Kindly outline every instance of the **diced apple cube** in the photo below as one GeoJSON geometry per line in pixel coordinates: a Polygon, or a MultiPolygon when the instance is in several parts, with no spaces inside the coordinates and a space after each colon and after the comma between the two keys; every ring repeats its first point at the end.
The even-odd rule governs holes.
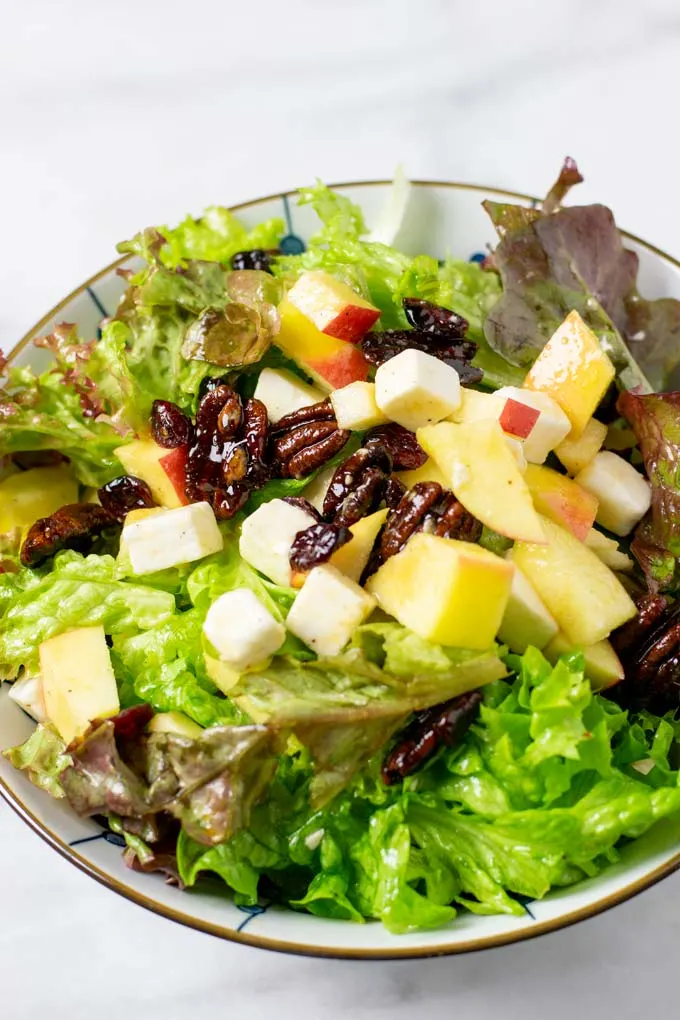
{"type": "Polygon", "coordinates": [[[407,349],[378,367],[375,380],[377,405],[388,418],[413,431],[421,427],[438,422],[452,414],[459,405],[461,398],[460,379],[455,369],[430,355],[416,349],[407,349]]]}
{"type": "Polygon", "coordinates": [[[288,371],[265,368],[260,373],[254,394],[254,398],[260,400],[267,409],[269,419],[274,425],[286,415],[303,407],[312,405],[324,399],[324,392],[309,385],[288,371]]]}
{"type": "Polygon", "coordinates": [[[223,549],[223,539],[217,524],[213,510],[206,501],[183,507],[156,512],[125,522],[121,538],[121,545],[125,548],[133,574],[138,575],[152,573],[201,559],[223,549]]]}
{"type": "Polygon", "coordinates": [[[148,732],[153,733],[168,733],[191,739],[197,739],[201,737],[204,729],[182,712],[171,712],[158,713],[153,716],[148,725],[148,732]]]}
{"type": "Polygon", "coordinates": [[[591,417],[580,437],[576,439],[567,438],[553,451],[572,477],[577,474],[587,466],[594,458],[601,448],[607,435],[607,426],[591,417]]]}
{"type": "Polygon", "coordinates": [[[598,500],[590,493],[569,477],[542,465],[530,464],[525,473],[525,480],[531,492],[536,510],[571,531],[579,540],[583,541],[592,527],[598,508],[598,500]]]}
{"type": "Polygon", "coordinates": [[[93,720],[115,716],[120,710],[118,691],[103,627],[99,625],[74,629],[42,642],[39,647],[39,653],[45,714],[67,744],[84,733],[93,720]]]}
{"type": "Polygon", "coordinates": [[[514,387],[503,387],[494,394],[496,398],[502,400],[502,408],[499,419],[501,426],[505,432],[518,437],[524,441],[524,453],[529,463],[542,464],[552,450],[564,440],[571,430],[570,420],[555,400],[547,394],[514,387]]]}
{"type": "Polygon", "coordinates": [[[634,562],[632,558],[620,550],[617,542],[592,527],[585,538],[585,544],[611,569],[618,572],[628,572],[634,569],[634,562]]]}
{"type": "Polygon", "coordinates": [[[558,625],[524,574],[515,567],[509,599],[498,633],[498,639],[509,647],[514,653],[523,654],[530,645],[541,649],[558,633],[558,625]]]}
{"type": "Polygon", "coordinates": [[[484,650],[492,645],[504,615],[510,594],[514,569],[511,563],[474,544],[417,532],[401,551],[387,560],[367,582],[367,588],[377,599],[380,607],[423,638],[445,645],[484,650]]]}
{"type": "Polygon", "coordinates": [[[586,545],[566,530],[544,517],[542,523],[547,544],[541,545],[517,541],[511,552],[512,560],[525,574],[573,647],[595,644],[635,615],[637,611],[634,603],[617,578],[586,545]]]}
{"type": "Polygon", "coordinates": [[[285,640],[285,628],[262,604],[251,589],[241,588],[224,593],[210,606],[203,627],[203,633],[218,654],[219,658],[236,671],[242,671],[265,661],[279,649],[285,640]]]}
{"type": "Polygon", "coordinates": [[[572,428],[571,437],[575,439],[582,434],[615,376],[614,366],[602,348],[596,336],[583,321],[578,312],[571,311],[542,350],[525,379],[524,387],[530,390],[544,392],[553,397],[569,418],[572,428]]]}
{"type": "Polygon", "coordinates": [[[542,527],[528,488],[513,456],[507,445],[504,434],[497,420],[481,420],[463,424],[444,422],[417,430],[418,441],[427,454],[434,459],[446,480],[446,487],[451,489],[466,509],[489,528],[507,537],[535,542],[542,542],[542,527]]]}
{"type": "Polygon", "coordinates": [[[287,295],[287,300],[312,322],[319,331],[336,338],[354,343],[359,342],[380,316],[380,310],[351,289],[348,285],[321,270],[309,270],[302,274],[287,295]]]}
{"type": "Polygon", "coordinates": [[[632,465],[617,454],[607,451],[602,451],[577,475],[575,481],[598,499],[599,503],[596,519],[601,526],[620,536],[628,535],[649,509],[651,502],[651,489],[649,483],[632,465]]]}
{"type": "Polygon", "coordinates": [[[330,398],[339,428],[349,430],[360,431],[383,424],[389,421],[386,415],[381,411],[376,402],[376,388],[374,383],[368,382],[356,381],[331,393],[330,398]]]}
{"type": "Polygon", "coordinates": [[[8,695],[15,703],[37,722],[44,722],[46,718],[45,706],[42,688],[42,677],[38,674],[24,672],[10,687],[8,695]]]}
{"type": "MultiPolygon", "coordinates": [[[[597,691],[609,688],[622,680],[624,676],[624,669],[609,640],[604,639],[592,645],[578,648],[583,655],[585,666],[585,675],[591,682],[592,688],[597,691]]],[[[545,656],[551,663],[556,663],[561,656],[575,650],[563,633],[559,632],[543,650],[545,656]]]]}
{"type": "Polygon", "coordinates": [[[127,473],[145,481],[151,490],[153,498],[159,505],[171,508],[176,508],[188,504],[184,488],[184,476],[183,467],[186,457],[186,448],[180,448],[170,451],[159,446],[151,439],[138,439],[117,448],[114,452],[127,473]]]}
{"type": "Polygon", "coordinates": [[[320,656],[333,656],[339,654],[350,639],[355,629],[368,617],[375,607],[375,599],[334,567],[328,564],[313,568],[287,616],[286,627],[320,656]]]}
{"type": "Polygon", "coordinates": [[[289,504],[282,499],[274,499],[260,506],[243,521],[239,545],[241,555],[248,563],[278,585],[289,586],[291,581],[291,571],[289,559],[291,548],[296,535],[317,522],[311,514],[294,505],[289,504]]]}
{"type": "Polygon", "coordinates": [[[449,420],[463,425],[474,421],[498,419],[503,407],[503,400],[498,398],[496,393],[489,393],[468,388],[461,387],[461,401],[459,407],[449,416],[449,420]]]}
{"type": "Polygon", "coordinates": [[[388,511],[385,507],[361,519],[349,527],[353,537],[346,545],[342,546],[332,555],[330,563],[343,574],[358,583],[369,559],[378,535],[387,518],[388,511]]]}
{"type": "Polygon", "coordinates": [[[284,299],[279,305],[280,328],[275,340],[277,346],[294,361],[326,391],[341,387],[357,380],[365,380],[369,374],[370,366],[360,349],[353,344],[322,332],[288,300],[284,299]]]}

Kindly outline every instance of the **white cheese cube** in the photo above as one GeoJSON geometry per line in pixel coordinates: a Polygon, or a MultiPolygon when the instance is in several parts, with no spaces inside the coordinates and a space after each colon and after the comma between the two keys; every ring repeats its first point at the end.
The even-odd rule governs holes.
{"type": "Polygon", "coordinates": [[[121,542],[129,557],[132,573],[136,575],[148,574],[185,563],[189,563],[219,551],[223,548],[223,540],[212,509],[206,501],[163,511],[124,524],[121,542]]]}
{"type": "Polygon", "coordinates": [[[338,654],[350,639],[355,629],[370,615],[376,604],[375,599],[334,567],[326,564],[312,569],[295,601],[286,620],[287,628],[320,656],[333,656],[338,654]]]}
{"type": "Polygon", "coordinates": [[[627,536],[648,510],[651,502],[651,489],[649,483],[631,464],[615,453],[604,451],[597,454],[587,467],[576,475],[575,481],[598,499],[599,503],[596,519],[601,526],[620,536],[627,536]]]}
{"type": "Polygon", "coordinates": [[[385,416],[376,403],[376,388],[374,383],[360,381],[356,381],[348,385],[335,390],[330,394],[330,398],[339,428],[343,429],[360,431],[386,423],[389,419],[385,416]]]}
{"type": "Polygon", "coordinates": [[[40,674],[33,674],[25,673],[10,686],[8,695],[15,703],[37,722],[42,722],[46,721],[46,715],[42,689],[42,679],[40,674]]]}
{"type": "Polygon", "coordinates": [[[504,431],[523,440],[525,457],[530,463],[542,464],[550,452],[564,440],[571,430],[570,420],[554,399],[545,393],[513,387],[504,387],[495,392],[495,398],[502,398],[502,404],[499,420],[504,431]]]}
{"type": "Polygon", "coordinates": [[[542,650],[558,632],[558,625],[523,572],[515,566],[510,595],[498,634],[499,640],[508,646],[514,653],[523,654],[530,645],[542,650]]]}
{"type": "Polygon", "coordinates": [[[289,560],[290,550],[296,535],[316,523],[316,519],[309,513],[280,499],[274,499],[262,505],[243,521],[239,545],[241,556],[254,568],[279,585],[286,586],[291,585],[291,570],[289,560]]]}
{"type": "Polygon", "coordinates": [[[275,423],[288,414],[303,407],[310,406],[326,398],[324,393],[312,386],[307,384],[286,370],[277,370],[265,368],[260,374],[254,394],[255,398],[261,401],[266,406],[270,422],[275,423]]]}
{"type": "Polygon", "coordinates": [[[233,670],[242,671],[265,661],[279,649],[285,640],[285,629],[260,602],[252,590],[242,587],[223,594],[210,606],[203,627],[203,633],[217,652],[221,661],[226,662],[233,670]]]}
{"type": "Polygon", "coordinates": [[[388,418],[413,431],[430,424],[434,424],[449,416],[461,405],[460,379],[455,369],[429,354],[413,349],[407,349],[378,367],[375,378],[376,400],[379,408],[388,418]]]}

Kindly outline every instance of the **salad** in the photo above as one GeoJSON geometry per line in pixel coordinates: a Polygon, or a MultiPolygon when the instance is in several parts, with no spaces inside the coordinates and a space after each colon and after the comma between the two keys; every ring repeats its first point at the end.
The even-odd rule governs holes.
{"type": "Polygon", "coordinates": [[[0,422],[0,680],[37,725],[25,743],[2,752],[39,787],[123,837],[125,863],[188,888],[206,881],[225,883],[240,906],[270,901],[321,916],[358,922],[378,918],[394,933],[446,925],[460,912],[522,914],[527,902],[593,875],[617,860],[621,844],[679,811],[680,616],[676,607],[680,545],[680,395],[667,389],[680,357],[680,301],[645,299],[636,288],[637,265],[606,207],[562,205],[581,175],[569,159],[543,204],[534,208],[486,201],[500,241],[482,262],[411,256],[368,234],[360,208],[319,183],[299,194],[318,213],[319,229],[300,255],[281,252],[284,223],[272,219],[249,231],[226,209],[214,208],[173,228],[147,229],[118,248],[129,255],[124,296],[96,339],[65,323],[35,343],[54,356],[42,375],[3,361],[0,422]]]}

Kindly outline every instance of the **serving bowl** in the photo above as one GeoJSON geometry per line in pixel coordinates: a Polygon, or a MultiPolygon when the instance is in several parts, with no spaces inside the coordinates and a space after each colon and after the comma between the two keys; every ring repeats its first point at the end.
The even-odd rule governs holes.
{"type": "MultiPolygon", "coordinates": [[[[209,880],[187,893],[165,884],[161,876],[136,873],[123,866],[119,837],[101,828],[95,821],[78,818],[66,803],[52,800],[0,756],[0,792],[8,803],[50,846],[91,877],[130,900],[172,920],[226,939],[272,950],[326,957],[376,959],[445,955],[501,946],[556,930],[599,913],[643,891],[680,867],[680,820],[662,823],[622,849],[621,861],[595,878],[525,905],[524,917],[459,915],[447,928],[393,936],[377,922],[363,924],[320,918],[273,906],[237,908],[222,885],[209,880]]],[[[492,188],[451,182],[416,181],[396,244],[406,252],[479,259],[496,237],[480,202],[486,198],[532,203],[531,197],[492,188]]],[[[29,343],[61,321],[75,322],[84,338],[95,338],[101,318],[113,312],[126,283],[115,273],[128,259],[120,259],[103,269],[73,291],[34,326],[12,352],[11,358],[40,368],[49,356],[29,343]]],[[[288,253],[301,251],[317,222],[310,208],[297,205],[294,193],[278,194],[232,207],[248,226],[273,216],[283,217],[288,230],[281,247],[288,253]]],[[[680,296],[680,262],[642,240],[625,233],[626,244],[640,256],[640,289],[647,297],[680,296]]],[[[369,225],[377,222],[389,198],[390,181],[368,181],[334,186],[362,206],[369,225]]],[[[7,695],[8,686],[0,685],[0,749],[23,742],[31,732],[32,722],[7,695]]]]}

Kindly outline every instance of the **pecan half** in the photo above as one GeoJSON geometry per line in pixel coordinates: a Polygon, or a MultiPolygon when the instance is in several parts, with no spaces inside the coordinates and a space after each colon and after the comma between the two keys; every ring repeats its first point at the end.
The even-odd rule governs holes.
{"type": "Polygon", "coordinates": [[[460,743],[477,716],[483,696],[478,689],[463,694],[442,704],[418,713],[402,733],[383,764],[382,777],[384,785],[393,785],[419,769],[435,752],[442,744],[449,747],[460,743]]]}
{"type": "Polygon", "coordinates": [[[474,543],[478,541],[482,533],[482,523],[468,512],[452,493],[446,493],[441,505],[437,509],[438,516],[434,526],[434,535],[474,543]]]}
{"type": "Polygon", "coordinates": [[[606,691],[607,696],[624,706],[635,710],[644,709],[660,714],[680,706],[680,604],[671,605],[664,595],[647,595],[638,599],[638,615],[612,635],[612,643],[624,666],[625,677],[622,683],[606,691]]]}
{"type": "Polygon", "coordinates": [[[416,469],[424,465],[427,460],[427,455],[417,441],[415,434],[402,426],[394,423],[376,427],[369,432],[364,441],[364,446],[371,450],[380,448],[388,452],[392,462],[392,469],[396,471],[416,469]]]}
{"type": "Polygon", "coordinates": [[[63,549],[86,550],[92,540],[107,528],[117,525],[117,518],[102,506],[93,503],[67,504],[49,517],[40,519],[31,526],[22,545],[20,557],[23,565],[34,567],[63,549]]]}
{"type": "Polygon", "coordinates": [[[273,430],[272,448],[279,465],[279,470],[282,477],[303,478],[326,463],[341,450],[350,438],[351,432],[338,428],[330,400],[326,400],[299,409],[279,420],[273,430]]]}
{"type": "Polygon", "coordinates": [[[332,518],[338,512],[349,495],[359,486],[366,471],[370,468],[376,467],[381,471],[385,481],[392,468],[392,462],[389,454],[382,445],[377,444],[372,448],[362,447],[349,456],[336,470],[331,480],[324,498],[323,511],[325,517],[332,518]]]}
{"type": "Polygon", "coordinates": [[[414,533],[420,529],[428,514],[442,497],[442,488],[437,482],[420,482],[405,494],[396,508],[389,516],[381,537],[379,549],[381,562],[398,553],[414,533]]]}

